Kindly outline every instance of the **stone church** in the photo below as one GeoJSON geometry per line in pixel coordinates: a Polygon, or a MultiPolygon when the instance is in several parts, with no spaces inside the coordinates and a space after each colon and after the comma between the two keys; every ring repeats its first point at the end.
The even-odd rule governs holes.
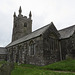
{"type": "Polygon", "coordinates": [[[14,17],[13,31],[12,38],[12,40],[10,44],[9,44],[4,48],[6,52],[5,56],[7,61],[12,62],[23,63],[28,64],[41,65],[41,66],[53,63],[58,61],[65,60],[67,56],[69,56],[73,58],[75,58],[75,25],[71,26],[61,30],[57,30],[57,29],[53,23],[52,21],[50,24],[49,24],[37,30],[32,32],[32,14],[30,10],[29,16],[27,19],[27,16],[23,16],[22,14],[22,10],[20,6],[19,10],[19,14],[17,17],[15,12],[13,17],[14,17]]]}

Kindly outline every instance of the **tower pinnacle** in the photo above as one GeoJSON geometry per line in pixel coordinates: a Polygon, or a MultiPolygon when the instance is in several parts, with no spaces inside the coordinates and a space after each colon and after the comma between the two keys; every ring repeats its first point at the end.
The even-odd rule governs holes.
{"type": "Polygon", "coordinates": [[[32,22],[31,18],[32,14],[31,16],[31,12],[30,10],[29,17],[25,16],[22,15],[22,12],[21,5],[18,11],[19,13],[17,17],[15,11],[13,17],[14,17],[13,26],[13,31],[12,38],[12,42],[21,38],[31,33],[32,31],[32,22]]]}
{"type": "Polygon", "coordinates": [[[13,16],[16,17],[16,14],[15,11],[13,16]]]}
{"type": "Polygon", "coordinates": [[[22,12],[21,5],[19,9],[19,14],[23,13],[22,12]]]}
{"type": "Polygon", "coordinates": [[[30,10],[29,17],[30,19],[32,16],[31,12],[30,10]]]}

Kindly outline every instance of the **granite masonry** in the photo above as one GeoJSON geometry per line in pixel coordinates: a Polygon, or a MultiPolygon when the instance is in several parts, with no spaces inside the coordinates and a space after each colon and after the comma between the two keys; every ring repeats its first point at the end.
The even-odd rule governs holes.
{"type": "Polygon", "coordinates": [[[10,62],[23,63],[28,64],[32,64],[41,66],[50,64],[58,61],[65,60],[67,56],[73,58],[75,58],[75,25],[71,26],[61,30],[57,30],[57,29],[53,23],[52,21],[50,24],[49,24],[37,30],[32,32],[32,14],[30,10],[29,17],[28,19],[27,16],[23,16],[22,14],[22,10],[20,6],[19,10],[19,14],[17,17],[15,12],[14,14],[13,18],[14,16],[13,30],[12,39],[11,43],[6,46],[5,48],[7,56],[6,55],[6,60],[10,62]]]}

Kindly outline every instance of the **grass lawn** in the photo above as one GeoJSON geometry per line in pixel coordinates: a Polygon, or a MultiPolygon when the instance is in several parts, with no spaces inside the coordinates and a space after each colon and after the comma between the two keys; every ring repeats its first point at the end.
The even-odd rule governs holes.
{"type": "Polygon", "coordinates": [[[70,72],[72,73],[65,72],[67,73],[63,72],[56,72],[51,70],[57,70],[62,71],[60,70],[67,71],[75,71],[75,60],[64,60],[66,61],[57,62],[53,64],[47,65],[42,67],[38,66],[31,65],[27,64],[23,64],[19,65],[16,64],[14,69],[11,74],[12,75],[75,75],[75,73],[70,72]]]}
{"type": "Polygon", "coordinates": [[[75,72],[75,60],[66,60],[58,62],[45,66],[42,67],[43,69],[54,70],[67,71],[71,71],[75,72]]]}

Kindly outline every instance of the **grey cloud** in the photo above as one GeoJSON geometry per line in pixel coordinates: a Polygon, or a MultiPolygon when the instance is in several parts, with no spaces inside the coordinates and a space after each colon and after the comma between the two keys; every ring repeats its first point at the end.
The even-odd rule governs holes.
{"type": "Polygon", "coordinates": [[[33,10],[32,11],[33,16],[32,14],[33,22],[33,31],[45,25],[46,25],[52,21],[53,21],[55,25],[57,28],[57,29],[61,29],[69,26],[75,24],[75,0],[47,0],[49,1],[45,0],[44,1],[42,0],[38,0],[37,2],[33,0],[32,1],[28,0],[27,1],[27,2],[25,1],[27,0],[5,0],[7,1],[3,0],[0,2],[0,45],[6,46],[11,40],[12,34],[13,18],[13,12],[16,11],[18,12],[18,9],[20,5],[22,5],[23,13],[23,15],[26,11],[26,14],[30,12],[27,11],[33,10]],[[40,4],[39,6],[39,1],[40,2],[43,2],[41,3],[40,4]],[[27,4],[25,4],[26,2],[27,4]],[[36,6],[37,4],[38,6],[36,6]],[[29,3],[30,2],[32,3],[29,3]]]}

